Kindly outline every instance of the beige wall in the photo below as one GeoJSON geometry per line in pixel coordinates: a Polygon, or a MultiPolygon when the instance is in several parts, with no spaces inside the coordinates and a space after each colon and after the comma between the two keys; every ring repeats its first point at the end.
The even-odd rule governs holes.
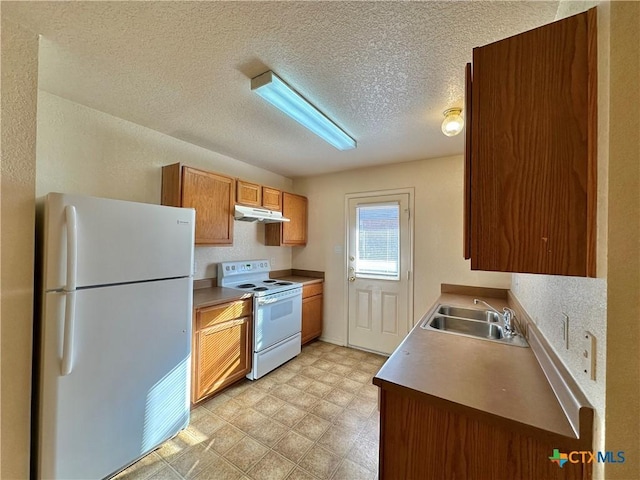
{"type": "Polygon", "coordinates": [[[471,272],[469,262],[463,259],[463,156],[453,156],[349,171],[314,177],[293,179],[295,190],[309,197],[309,242],[305,248],[293,248],[293,268],[325,271],[324,325],[323,338],[336,343],[346,344],[346,314],[345,207],[345,194],[401,188],[415,188],[414,231],[415,252],[414,257],[414,321],[418,320],[438,297],[441,283],[510,287],[511,274],[479,272],[471,272]]]}
{"type": "MultiPolygon", "coordinates": [[[[40,90],[38,101],[38,115],[36,193],[38,197],[52,191],[98,196],[150,203],[160,203],[161,185],[161,166],[178,162],[291,191],[292,181],[284,177],[182,141],[158,132],[75,103],[40,90]]],[[[196,278],[216,277],[216,263],[223,261],[263,258],[271,259],[274,269],[291,269],[291,247],[264,247],[264,226],[254,223],[234,222],[234,245],[230,247],[196,247],[196,278]]]]}
{"type": "Polygon", "coordinates": [[[33,273],[35,162],[38,39],[36,35],[2,19],[1,34],[2,51],[1,56],[2,83],[1,100],[2,145],[1,166],[1,278],[0,373],[1,411],[0,434],[0,477],[8,479],[28,478],[29,469],[30,413],[33,295],[33,273]]]}
{"type": "Polygon", "coordinates": [[[622,479],[637,478],[640,473],[640,275],[640,112],[640,2],[611,2],[611,87],[610,106],[611,124],[609,152],[609,221],[607,297],[608,320],[607,327],[607,346],[606,436],[605,443],[608,450],[625,450],[627,461],[622,465],[606,465],[605,474],[606,479],[622,479]]]}

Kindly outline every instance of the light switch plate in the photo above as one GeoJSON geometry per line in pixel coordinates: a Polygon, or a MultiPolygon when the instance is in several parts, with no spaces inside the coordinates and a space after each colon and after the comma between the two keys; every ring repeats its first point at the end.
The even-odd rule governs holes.
{"type": "Polygon", "coordinates": [[[596,351],[596,339],[594,335],[587,331],[584,331],[581,336],[581,340],[582,370],[585,376],[586,376],[592,380],[596,379],[595,375],[596,371],[595,355],[596,351]]]}

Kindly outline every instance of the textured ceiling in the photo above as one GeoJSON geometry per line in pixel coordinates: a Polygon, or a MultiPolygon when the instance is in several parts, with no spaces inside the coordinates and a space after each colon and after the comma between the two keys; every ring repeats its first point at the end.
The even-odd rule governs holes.
{"type": "Polygon", "coordinates": [[[40,89],[232,157],[290,177],[308,175],[366,166],[462,153],[463,135],[449,139],[439,131],[444,109],[464,104],[464,65],[471,60],[472,48],[554,21],[558,3],[537,1],[359,2],[1,2],[2,15],[42,35],[40,59],[40,89]],[[357,149],[341,153],[272,107],[250,91],[250,78],[271,68],[359,141],[357,149]]]}

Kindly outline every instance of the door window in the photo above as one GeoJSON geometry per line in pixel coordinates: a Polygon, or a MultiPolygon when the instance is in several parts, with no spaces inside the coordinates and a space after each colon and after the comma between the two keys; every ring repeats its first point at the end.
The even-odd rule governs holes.
{"type": "Polygon", "coordinates": [[[356,207],[356,257],[354,262],[355,272],[358,277],[365,278],[382,278],[388,280],[399,280],[400,266],[399,255],[400,233],[400,207],[398,203],[387,203],[389,204],[360,205],[356,207]]]}

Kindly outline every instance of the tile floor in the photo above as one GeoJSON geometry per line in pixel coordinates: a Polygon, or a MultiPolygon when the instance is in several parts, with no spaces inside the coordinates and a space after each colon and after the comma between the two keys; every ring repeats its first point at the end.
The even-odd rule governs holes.
{"type": "Polygon", "coordinates": [[[114,480],[247,479],[291,480],[320,479],[352,480],[377,478],[379,422],[377,407],[377,389],[370,380],[387,358],[382,356],[321,342],[315,342],[304,347],[299,356],[257,381],[242,381],[192,410],[190,426],[158,449],[116,476],[114,480]]]}

